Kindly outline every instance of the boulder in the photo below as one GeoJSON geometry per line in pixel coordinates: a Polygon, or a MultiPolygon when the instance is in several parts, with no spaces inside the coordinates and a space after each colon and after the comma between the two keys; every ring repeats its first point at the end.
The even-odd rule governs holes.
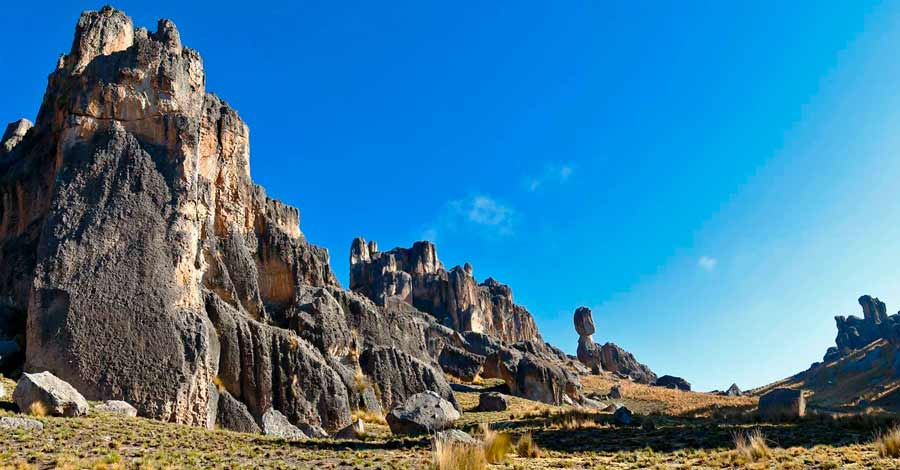
{"type": "Polygon", "coordinates": [[[216,424],[219,428],[246,433],[261,433],[262,431],[245,404],[236,399],[227,390],[220,390],[216,418],[216,424]]]}
{"type": "Polygon", "coordinates": [[[614,422],[618,425],[626,426],[632,424],[632,413],[626,406],[621,406],[616,409],[613,416],[614,422]]]}
{"type": "Polygon", "coordinates": [[[296,426],[302,433],[308,437],[318,439],[324,439],[329,437],[328,433],[321,427],[316,425],[311,425],[307,423],[297,423],[296,426]]]}
{"type": "Polygon", "coordinates": [[[16,146],[21,142],[27,133],[34,125],[27,119],[23,118],[11,123],[7,126],[5,131],[0,139],[0,156],[11,153],[16,146]]]}
{"type": "Polygon", "coordinates": [[[365,434],[365,427],[364,422],[360,419],[358,419],[346,427],[338,431],[334,436],[337,439],[357,439],[363,437],[365,434]]]}
{"type": "Polygon", "coordinates": [[[461,416],[453,404],[443,398],[435,392],[428,391],[414,395],[406,400],[403,404],[391,409],[386,418],[392,433],[411,435],[430,433],[448,428],[461,416]]]}
{"type": "Polygon", "coordinates": [[[284,415],[275,409],[270,409],[261,417],[261,429],[263,434],[288,440],[298,440],[307,439],[307,436],[298,428],[290,423],[284,415]]]}
{"type": "Polygon", "coordinates": [[[685,391],[691,391],[691,385],[687,381],[682,378],[674,376],[669,375],[665,375],[658,378],[654,383],[655,386],[663,387],[685,391]]]}
{"type": "Polygon", "coordinates": [[[770,420],[793,419],[805,416],[806,403],[802,390],[783,388],[777,388],[768,392],[760,397],[758,405],[760,415],[763,419],[770,420]]]}
{"type": "Polygon", "coordinates": [[[23,373],[13,393],[13,399],[22,412],[41,415],[45,414],[68,417],[84,416],[88,414],[89,408],[87,401],[74,387],[47,371],[33,374],[23,373]]]}
{"type": "Polygon", "coordinates": [[[132,417],[137,417],[137,410],[132,406],[126,402],[118,400],[109,400],[95,406],[95,409],[103,412],[122,415],[132,417]]]}
{"type": "Polygon", "coordinates": [[[595,334],[595,327],[593,322],[591,309],[583,306],[575,310],[574,317],[574,323],[576,331],[579,336],[589,336],[595,334]]]}
{"type": "Polygon", "coordinates": [[[580,336],[578,342],[576,353],[578,361],[586,367],[589,368],[592,373],[599,373],[603,368],[601,357],[601,348],[594,342],[590,336],[580,336]]]}
{"type": "Polygon", "coordinates": [[[12,430],[35,431],[42,431],[44,426],[42,422],[32,418],[14,417],[0,417],[0,429],[12,430]]]}
{"type": "Polygon", "coordinates": [[[604,411],[613,413],[625,406],[621,403],[610,403],[604,410],[604,411]]]}
{"type": "Polygon", "coordinates": [[[462,430],[456,429],[447,429],[449,430],[440,431],[435,434],[434,441],[438,441],[444,443],[451,443],[461,445],[480,446],[481,442],[462,430]]]}
{"type": "Polygon", "coordinates": [[[503,411],[507,410],[509,406],[509,400],[503,394],[496,392],[484,392],[479,395],[479,402],[477,410],[484,412],[503,411]]]}
{"type": "Polygon", "coordinates": [[[621,389],[619,385],[613,385],[610,390],[608,396],[613,399],[621,399],[622,397],[621,389]]]}

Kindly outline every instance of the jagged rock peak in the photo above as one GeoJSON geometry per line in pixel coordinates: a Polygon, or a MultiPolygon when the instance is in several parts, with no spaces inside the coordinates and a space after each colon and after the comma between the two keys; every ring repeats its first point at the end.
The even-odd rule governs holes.
{"type": "Polygon", "coordinates": [[[33,126],[32,122],[23,118],[9,124],[0,139],[0,156],[11,153],[16,146],[22,141],[27,133],[33,126]]]}
{"type": "Polygon", "coordinates": [[[489,334],[509,343],[540,339],[534,319],[525,308],[515,304],[510,287],[489,277],[479,284],[473,275],[474,271],[470,263],[447,270],[439,259],[435,245],[428,241],[418,241],[410,248],[397,248],[382,252],[372,251],[363,238],[355,238],[351,244],[350,257],[350,288],[382,306],[391,299],[400,300],[434,316],[444,325],[461,332],[471,331],[489,334]]]}

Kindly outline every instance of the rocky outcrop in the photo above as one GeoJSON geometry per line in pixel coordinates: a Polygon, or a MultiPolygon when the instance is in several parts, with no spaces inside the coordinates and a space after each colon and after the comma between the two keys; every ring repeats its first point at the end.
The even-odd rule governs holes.
{"type": "Polygon", "coordinates": [[[605,343],[600,350],[600,354],[602,369],[608,371],[624,376],[628,377],[639,383],[650,384],[656,381],[657,377],[655,373],[646,366],[638,362],[633,355],[613,343],[605,343]]]}
{"type": "Polygon", "coordinates": [[[868,295],[863,295],[858,300],[863,312],[863,318],[852,316],[836,316],[835,319],[838,331],[835,348],[829,348],[824,358],[825,362],[831,362],[847,355],[851,352],[865,347],[872,342],[883,339],[896,344],[900,344],[900,314],[887,315],[885,303],[868,295]]]}
{"type": "Polygon", "coordinates": [[[658,378],[658,379],[652,384],[656,386],[685,391],[691,391],[691,385],[684,378],[669,375],[665,375],[658,378]]]}
{"type": "Polygon", "coordinates": [[[47,414],[54,416],[74,417],[87,415],[89,408],[87,401],[74,387],[48,372],[32,374],[25,373],[19,380],[13,392],[13,398],[20,411],[41,416],[47,414]]]}
{"type": "Polygon", "coordinates": [[[35,372],[51,371],[92,400],[123,400],[133,404],[141,416],[207,427],[214,426],[220,405],[243,405],[263,431],[285,423],[335,431],[350,425],[350,412],[357,407],[381,410],[372,383],[380,385],[392,404],[429,389],[450,393],[438,370],[429,335],[439,325],[401,306],[380,305],[341,289],[329,265],[328,252],[309,243],[300,229],[299,211],[267,196],[250,178],[249,130],[234,109],[207,90],[201,55],[184,46],[173,22],[161,19],[153,32],[136,27],[122,11],[107,7],[81,14],[70,52],[59,59],[33,127],[21,121],[4,134],[0,160],[0,338],[27,347],[14,366],[35,372]]]}
{"type": "Polygon", "coordinates": [[[389,412],[386,419],[392,433],[412,435],[431,433],[449,428],[460,417],[460,413],[454,405],[437,394],[430,391],[413,395],[389,412]]]}
{"type": "Polygon", "coordinates": [[[513,348],[503,348],[487,356],[483,370],[483,377],[488,378],[498,378],[504,380],[509,389],[511,394],[533,400],[558,405],[576,403],[582,399],[580,382],[574,374],[563,365],[532,353],[526,352],[513,348]]]}
{"type": "Polygon", "coordinates": [[[471,331],[488,334],[508,343],[526,340],[539,340],[540,336],[533,318],[527,310],[513,302],[511,288],[491,278],[479,284],[474,277],[472,267],[468,264],[464,267],[458,266],[448,271],[438,258],[435,245],[426,241],[418,241],[410,248],[395,248],[386,252],[379,252],[374,242],[367,243],[363,238],[357,238],[352,243],[350,261],[350,289],[368,297],[381,306],[391,299],[398,299],[434,316],[442,324],[460,332],[471,331]]]}
{"type": "Polygon", "coordinates": [[[13,122],[8,125],[0,140],[0,157],[2,157],[10,154],[13,150],[24,138],[28,130],[32,128],[33,124],[28,119],[20,119],[17,121],[13,122]]]}
{"type": "Polygon", "coordinates": [[[288,440],[301,440],[309,438],[299,428],[295,426],[283,415],[275,409],[269,409],[261,418],[261,427],[263,434],[288,440]]]}
{"type": "Polygon", "coordinates": [[[238,432],[253,433],[260,433],[261,429],[248,409],[245,404],[235,399],[229,392],[222,390],[219,397],[217,409],[216,424],[218,427],[238,432]]]}

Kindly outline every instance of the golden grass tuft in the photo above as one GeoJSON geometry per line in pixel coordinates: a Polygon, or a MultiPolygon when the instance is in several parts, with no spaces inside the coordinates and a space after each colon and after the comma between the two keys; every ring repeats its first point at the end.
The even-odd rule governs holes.
{"type": "Polygon", "coordinates": [[[766,442],[765,437],[759,429],[755,429],[746,433],[739,432],[734,435],[734,441],[736,453],[749,461],[754,462],[768,458],[772,453],[766,442]]]}
{"type": "Polygon", "coordinates": [[[529,458],[536,458],[540,457],[541,453],[540,449],[534,441],[531,433],[527,433],[519,438],[516,448],[516,452],[520,457],[529,458]]]}
{"type": "Polygon", "coordinates": [[[355,421],[359,419],[366,423],[372,424],[387,425],[386,418],[382,415],[373,413],[367,410],[355,410],[351,415],[352,420],[355,421]]]}
{"type": "Polygon", "coordinates": [[[886,431],[879,433],[875,438],[874,444],[878,451],[879,457],[885,457],[896,458],[900,457],[900,426],[894,426],[886,431]]]}
{"type": "Polygon", "coordinates": [[[505,459],[507,454],[513,449],[511,436],[507,433],[498,432],[491,429],[487,423],[482,423],[481,428],[484,455],[488,463],[495,464],[502,463],[505,459]]]}
{"type": "Polygon", "coordinates": [[[224,382],[223,382],[221,378],[218,375],[213,378],[212,382],[219,392],[221,392],[225,390],[224,382]]]}
{"type": "Polygon", "coordinates": [[[436,439],[432,451],[432,468],[435,470],[483,470],[487,468],[487,462],[484,450],[478,446],[452,441],[445,441],[440,439],[436,439]]]}
{"type": "Polygon", "coordinates": [[[40,417],[48,416],[50,414],[48,408],[42,401],[38,400],[31,403],[28,407],[28,414],[35,416],[40,417]]]}

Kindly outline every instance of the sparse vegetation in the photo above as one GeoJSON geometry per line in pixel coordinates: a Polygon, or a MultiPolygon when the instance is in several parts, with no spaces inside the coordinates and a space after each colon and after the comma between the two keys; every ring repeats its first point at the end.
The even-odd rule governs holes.
{"type": "Polygon", "coordinates": [[[512,450],[512,441],[511,437],[508,433],[495,431],[491,429],[489,423],[482,423],[481,428],[484,456],[488,463],[495,464],[504,462],[508,453],[512,450]]]}
{"type": "Polygon", "coordinates": [[[762,432],[758,428],[748,432],[739,432],[735,433],[734,438],[735,451],[740,456],[744,457],[747,461],[754,462],[762,460],[767,458],[771,455],[771,451],[762,432]]]}
{"type": "Polygon", "coordinates": [[[520,437],[517,443],[516,452],[520,457],[529,458],[539,458],[541,453],[539,448],[533,439],[532,433],[529,432],[520,437]]]}
{"type": "Polygon", "coordinates": [[[487,468],[487,462],[484,449],[477,446],[451,441],[445,441],[441,439],[435,439],[433,446],[433,470],[482,470],[487,468]]]}
{"type": "Polygon", "coordinates": [[[881,433],[876,436],[875,443],[879,456],[884,457],[896,458],[900,457],[900,426],[895,426],[881,433]]]}

